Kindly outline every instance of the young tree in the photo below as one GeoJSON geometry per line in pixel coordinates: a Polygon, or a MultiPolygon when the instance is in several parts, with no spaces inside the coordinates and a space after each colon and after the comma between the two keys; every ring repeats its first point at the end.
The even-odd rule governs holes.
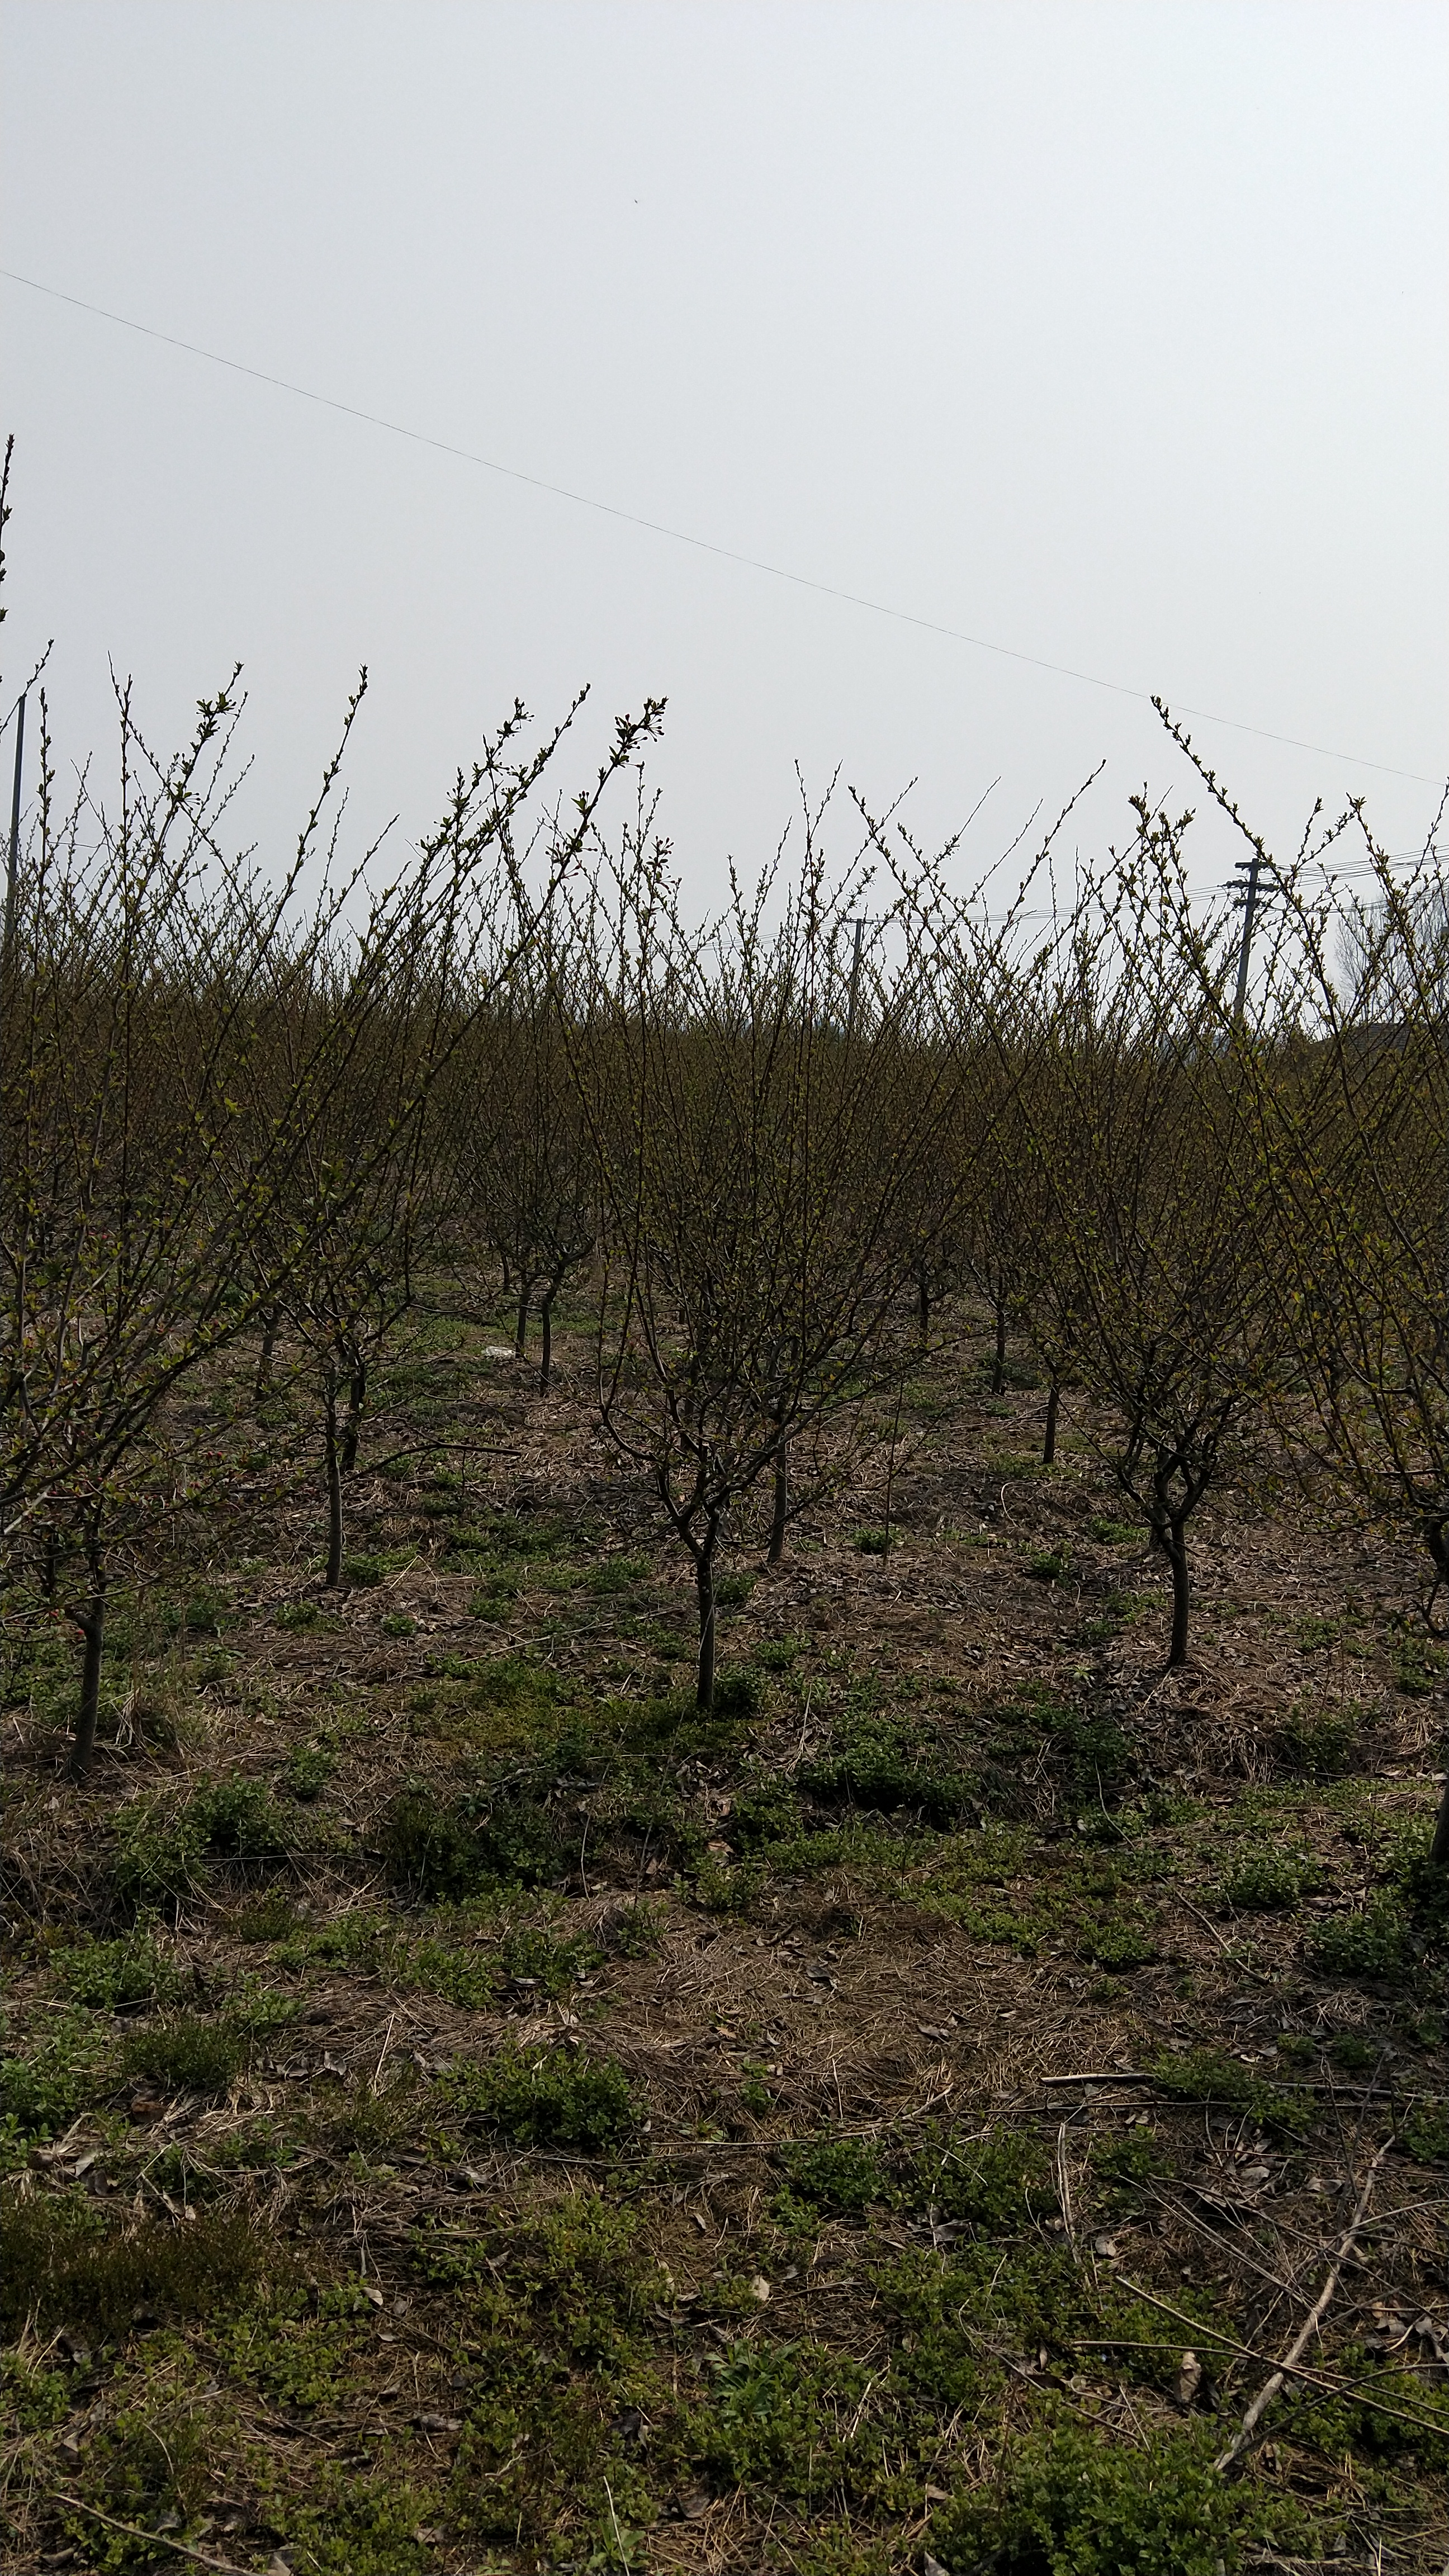
{"type": "Polygon", "coordinates": [[[1022,1013],[1001,1020],[1003,1065],[1011,1067],[1039,1194],[1031,1298],[1035,1334],[1057,1379],[1069,1368],[1094,1400],[1088,1432],[1166,1563],[1173,1583],[1169,1668],[1187,1658],[1191,1603],[1188,1524],[1210,1490],[1252,1477],[1288,1347],[1264,1229],[1269,1190],[1239,1051],[1228,1039],[1232,958],[1227,921],[1195,922],[1181,856],[1188,816],[1174,819],[1141,797],[1134,846],[1117,864],[1110,896],[1091,887],[1065,930],[1033,964],[1029,985],[1040,997],[1025,1059],[1022,1013]]]}
{"type": "Polygon", "coordinates": [[[929,964],[918,954],[846,1034],[834,1009],[837,955],[856,886],[827,882],[816,815],[807,817],[801,878],[784,896],[779,928],[766,930],[773,875],[748,897],[737,884],[724,916],[697,936],[684,928],[662,848],[640,827],[619,875],[613,950],[601,958],[586,1046],[577,1049],[594,1082],[592,1120],[607,1212],[608,1252],[598,1320],[598,1408],[607,1437],[646,1477],[694,1569],[698,1621],[697,1703],[710,1707],[715,1684],[717,1567],[728,1524],[762,1479],[777,1479],[787,1445],[839,1421],[899,1363],[887,1329],[910,1268],[907,1210],[936,1130],[948,1053],[921,1045],[929,964]]]}
{"type": "MultiPolygon", "coordinates": [[[[1282,1416],[1285,1442],[1319,1495],[1326,1472],[1360,1509],[1424,1551],[1428,1574],[1425,1614],[1431,1629],[1447,1633],[1441,1603],[1449,1588],[1449,923],[1435,843],[1446,805],[1434,816],[1421,862],[1406,881],[1398,878],[1356,798],[1318,847],[1350,834],[1373,891],[1361,902],[1332,886],[1314,899],[1304,893],[1299,869],[1275,872],[1279,909],[1302,964],[1302,1001],[1276,1043],[1250,1055],[1261,1157],[1272,1175],[1270,1265],[1299,1374],[1282,1416]],[[1334,970],[1334,931],[1349,976],[1334,970]]],[[[1437,1877],[1449,1874],[1449,1785],[1446,1781],[1432,1833],[1428,1864],[1437,1877]]],[[[1237,813],[1205,767],[1203,778],[1235,821],[1237,813]]]]}
{"type": "Polygon", "coordinates": [[[599,1215],[595,1162],[570,1052],[566,1024],[570,1010],[574,963],[547,918],[536,925],[529,914],[526,932],[450,1088],[457,1125],[456,1156],[467,1227],[499,1253],[506,1282],[516,1297],[515,1351],[526,1356],[529,1315],[536,1298],[541,1327],[540,1392],[547,1392],[552,1378],[554,1306],[567,1278],[591,1260],[598,1239],[599,1215]]]}
{"type": "MultiPolygon", "coordinates": [[[[232,789],[227,763],[240,706],[234,683],[203,705],[188,750],[164,765],[150,755],[121,690],[119,794],[107,811],[84,782],[68,814],[57,813],[44,708],[39,808],[7,923],[5,1012],[0,1034],[0,1288],[0,1500],[7,1565],[36,1564],[66,1602],[85,1647],[74,1767],[84,1772],[93,1744],[111,1550],[176,1501],[186,1482],[187,1431],[172,1402],[179,1387],[281,1302],[311,1261],[327,1263],[380,1168],[395,1168],[408,1120],[358,1139],[350,1162],[328,1164],[324,1145],[372,1042],[396,1005],[401,960],[436,959],[451,937],[478,858],[467,784],[402,884],[377,896],[344,964],[350,883],[326,892],[295,932],[299,879],[314,847],[362,690],[358,691],[289,873],[274,891],[222,850],[219,836],[232,789]]],[[[601,785],[658,713],[622,726],[601,785]]],[[[505,801],[538,771],[527,762],[496,789],[505,801]]],[[[592,821],[598,790],[581,798],[574,844],[592,821]]]]}
{"type": "MultiPolygon", "coordinates": [[[[335,1589],[343,1573],[345,1482],[356,1469],[362,1425],[376,1369],[413,1305],[419,1261],[436,1254],[476,1179],[476,1136],[491,1134],[498,1107],[496,1083],[477,1086],[481,1050],[496,1032],[499,1003],[526,968],[539,931],[513,857],[514,834],[578,710],[580,699],[550,736],[531,750],[517,744],[525,713],[519,705],[467,777],[460,773],[440,826],[422,845],[417,869],[347,958],[321,948],[308,954],[306,979],[287,995],[278,1021],[295,1056],[284,1077],[294,1088],[317,1090],[265,1258],[274,1273],[289,1235],[305,1248],[286,1264],[278,1303],[313,1362],[320,1406],[328,1528],[324,1583],[335,1589]]],[[[575,864],[610,783],[656,729],[662,709],[651,701],[640,716],[621,718],[598,776],[547,830],[545,910],[575,864]]]]}

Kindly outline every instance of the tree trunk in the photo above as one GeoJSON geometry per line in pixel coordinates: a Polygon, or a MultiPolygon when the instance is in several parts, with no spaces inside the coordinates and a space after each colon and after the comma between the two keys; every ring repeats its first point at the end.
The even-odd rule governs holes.
{"type": "Polygon", "coordinates": [[[1428,1864],[1431,1870],[1449,1874],[1449,1775],[1446,1780],[1437,1812],[1429,1849],[1428,1864]]]}
{"type": "MultiPolygon", "coordinates": [[[[1446,1778],[1437,1811],[1428,1854],[1428,1865],[1432,1871],[1449,1874],[1449,1758],[1445,1760],[1446,1778]]],[[[1440,1581],[1449,1583],[1449,1523],[1430,1518],[1424,1530],[1425,1543],[1440,1581]]],[[[1449,1739],[1446,1739],[1445,1752],[1449,1757],[1449,1739]]]]}
{"type": "Polygon", "coordinates": [[[1191,1587],[1184,1523],[1180,1518],[1170,1522],[1162,1543],[1172,1572],[1173,1602],[1172,1624],[1168,1668],[1176,1669],[1184,1663],[1187,1656],[1191,1587]]]}
{"type": "Polygon", "coordinates": [[[920,1342],[925,1345],[929,1342],[930,1309],[930,1293],[927,1273],[922,1269],[916,1276],[917,1296],[917,1317],[920,1342]]]}
{"type": "Polygon", "coordinates": [[[541,1304],[542,1345],[540,1375],[540,1393],[547,1393],[550,1384],[552,1360],[552,1311],[554,1302],[562,1283],[563,1271],[559,1270],[549,1277],[541,1304]]]}
{"type": "Polygon", "coordinates": [[[1004,1392],[1007,1337],[1007,1320],[1005,1302],[998,1300],[995,1311],[995,1355],[991,1391],[993,1396],[999,1396],[1004,1392]]]}
{"type": "Polygon", "coordinates": [[[528,1277],[520,1277],[515,1333],[515,1355],[522,1359],[526,1354],[527,1324],[529,1304],[533,1282],[528,1277]]]}
{"type": "Polygon", "coordinates": [[[262,1340],[254,1388],[254,1401],[258,1406],[263,1401],[271,1383],[274,1352],[281,1314],[280,1305],[274,1304],[265,1311],[262,1340]]]}
{"type": "Polygon", "coordinates": [[[783,1560],[788,1515],[789,1493],[788,1442],[783,1439],[775,1455],[773,1475],[773,1501],[771,1527],[767,1552],[767,1565],[778,1566],[783,1560]]]}
{"type": "Polygon", "coordinates": [[[367,1385],[367,1362],[359,1358],[350,1373],[348,1407],[343,1430],[340,1461],[342,1474],[350,1474],[355,1470],[362,1417],[365,1404],[367,1385]]]}
{"type": "Polygon", "coordinates": [[[695,1549],[695,1564],[699,1636],[696,1691],[696,1707],[705,1712],[712,1710],[715,1687],[717,1616],[715,1594],[715,1560],[718,1524],[710,1523],[704,1539],[695,1549]]]}
{"type": "Polygon", "coordinates": [[[327,1590],[338,1588],[341,1580],[343,1536],[342,1473],[339,1453],[336,1387],[329,1377],[325,1394],[325,1460],[328,1512],[328,1547],[325,1583],[327,1590]]]}
{"type": "Polygon", "coordinates": [[[1056,1444],[1060,1391],[1059,1383],[1054,1378],[1050,1384],[1045,1424],[1044,1442],[1042,1455],[1043,1464],[1054,1464],[1056,1444]]]}
{"type": "Polygon", "coordinates": [[[84,1608],[73,1607],[68,1613],[79,1629],[84,1643],[81,1691],[70,1766],[72,1778],[79,1782],[87,1777],[92,1760],[97,1723],[105,1612],[105,1573],[98,1550],[90,1552],[91,1593],[84,1608]]]}

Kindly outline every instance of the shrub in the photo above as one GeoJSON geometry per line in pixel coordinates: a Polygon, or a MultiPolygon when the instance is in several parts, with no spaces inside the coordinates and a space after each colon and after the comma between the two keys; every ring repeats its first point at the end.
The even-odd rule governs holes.
{"type": "Polygon", "coordinates": [[[1331,1975],[1398,1982],[1413,1962],[1410,1928],[1396,1893],[1385,1889],[1371,1898],[1366,1906],[1350,1916],[1323,1925],[1313,1946],[1314,1962],[1331,1975]]]}
{"type": "Polygon", "coordinates": [[[40,2046],[30,2054],[0,2058],[0,2146],[8,2140],[45,2140],[66,2129],[102,2082],[107,2050],[103,2037],[81,2012],[57,2014],[40,2046]]]}
{"type": "Polygon", "coordinates": [[[150,1925],[138,1925],[123,1937],[109,1941],[89,1939],[51,1951],[50,1965],[62,1989],[73,2002],[95,2010],[114,2012],[129,2005],[173,2003],[188,1981],[173,1959],[160,1948],[150,1925]]]}
{"type": "Polygon", "coordinates": [[[791,2196],[831,2215],[859,2215],[866,2207],[889,2196],[888,2184],[877,2151],[865,2140],[840,2140],[792,2150],[784,2160],[791,2196]]]}
{"type": "Polygon", "coordinates": [[[389,1876],[422,1900],[459,1899],[500,1883],[534,1887],[560,1876],[568,1866],[569,1852],[539,1790],[523,1782],[511,1784],[493,1797],[472,1793],[445,1803],[420,1783],[411,1784],[394,1800],[383,1821],[379,1840],[389,1876]]]}
{"type": "Polygon", "coordinates": [[[1223,1902],[1238,1911],[1270,1911],[1290,1908],[1318,1882],[1318,1865],[1310,1854],[1266,1847],[1245,1854],[1223,1881],[1221,1892],[1223,1902]]]}
{"type": "MultiPolygon", "coordinates": [[[[975,2576],[984,2565],[1014,2576],[1228,2576],[1242,2564],[1244,2543],[1264,2534],[1269,2518],[1262,2496],[1248,2485],[1227,2483],[1211,2469],[1212,2432],[1165,2433],[1140,2448],[1054,2425],[1025,2431],[1014,2441],[992,2484],[954,2503],[934,2524],[929,2546],[954,2576],[975,2576]]],[[[1292,2505],[1277,2505],[1278,2530],[1297,2515],[1292,2505]]]]}
{"type": "Polygon", "coordinates": [[[280,1775],[280,1784],[291,1797],[307,1803],[318,1797],[337,1767],[336,1755],[323,1744],[311,1743],[294,1748],[280,1775]]]}
{"type": "Polygon", "coordinates": [[[624,2071],[612,2062],[565,2050],[534,2054],[506,2045],[490,2061],[460,2061],[439,2081],[439,2097],[448,2112],[491,2129],[518,2145],[570,2147],[603,2152],[619,2144],[637,2129],[640,2112],[624,2071]]]}

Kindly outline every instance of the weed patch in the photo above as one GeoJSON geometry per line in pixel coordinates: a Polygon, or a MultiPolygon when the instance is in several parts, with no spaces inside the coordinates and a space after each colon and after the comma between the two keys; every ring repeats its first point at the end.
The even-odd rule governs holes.
{"type": "Polygon", "coordinates": [[[954,2576],[977,2576],[983,2565],[1019,2576],[1228,2576],[1244,2564],[1244,2550],[1261,2539],[1291,2544],[1305,2533],[1306,2517],[1289,2503],[1269,2503],[1253,2485],[1228,2483],[1212,2470],[1212,2430],[1161,2434],[1136,2447],[1095,2437],[1065,2424],[1033,2427],[1010,2446],[990,2486],[943,2511],[932,2527],[931,2549],[954,2576]]]}
{"type": "Polygon", "coordinates": [[[246,2064],[247,2038],[228,2020],[209,2021],[185,2014],[133,2035],[125,2044],[121,2056],[122,2072],[148,2079],[164,2093],[191,2094],[212,2098],[225,2094],[246,2064]]]}
{"type": "Polygon", "coordinates": [[[11,2327],[32,2313],[48,2322],[112,2335],[135,2321],[138,2308],[178,2318],[208,2314],[251,2296],[259,2283],[289,2266],[273,2232],[243,2213],[199,2214],[183,2227],[148,2220],[112,2229],[83,2194],[19,2196],[12,2188],[0,2200],[0,2314],[11,2327]]]}
{"type": "Polygon", "coordinates": [[[436,2093],[444,2114],[489,2130],[520,2146],[573,2148],[601,2153],[622,2144],[636,2132],[641,2114],[626,2076],[616,2064],[564,2049],[533,2053],[506,2046],[488,2061],[459,2061],[440,2079],[436,2093]]]}
{"type": "Polygon", "coordinates": [[[114,1941],[92,1939],[52,1949],[49,1964],[62,1991],[74,2002],[94,2010],[114,2012],[130,2007],[171,2003],[178,1999],[189,1981],[172,1954],[159,1945],[152,1927],[142,1924],[114,1941]]]}

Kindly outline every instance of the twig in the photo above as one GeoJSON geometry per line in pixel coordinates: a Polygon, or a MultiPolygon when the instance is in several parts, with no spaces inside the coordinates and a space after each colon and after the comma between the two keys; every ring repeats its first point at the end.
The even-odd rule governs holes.
{"type": "Polygon", "coordinates": [[[1090,2069],[1074,2073],[1043,2076],[1041,2080],[1045,2087],[1100,2083],[1156,2084],[1160,2079],[1144,2070],[1115,2068],[1110,2070],[1090,2069]]]}
{"type": "MultiPolygon", "coordinates": [[[[1301,2363],[1293,2364],[1290,2376],[1307,2386],[1392,2421],[1442,2433],[1442,2419],[1386,2404],[1363,2388],[1305,2369],[1301,2363]]],[[[1119,2284],[1192,2331],[1198,2339],[1205,2339],[1245,2359],[1262,2364],[1268,2356],[1179,2309],[1120,2271],[1115,2277],[1119,2284]]]]}
{"type": "Polygon", "coordinates": [[[241,2570],[234,2562],[224,2561],[160,2532],[152,2532],[113,2517],[80,2499],[58,2491],[51,2491],[52,2500],[88,2516],[117,2532],[186,2558],[223,2576],[251,2576],[251,2571],[241,2570]]]}
{"type": "Polygon", "coordinates": [[[390,2014],[381,2052],[371,2082],[370,2091],[375,2098],[378,2085],[391,2043],[392,2033],[398,2016],[394,2009],[390,2014]]]}
{"type": "Polygon", "coordinates": [[[1367,2210],[1378,2169],[1393,2142],[1391,2135],[1376,2152],[1369,2165],[1353,2217],[1333,2257],[1320,2293],[1286,2355],[1263,2383],[1246,2412],[1234,2440],[1213,2464],[1220,2474],[1232,2466],[1248,2447],[1258,2424],[1282,2388],[1284,2380],[1315,2333],[1337,2287],[1343,2266],[1350,2256],[1367,2210]]]}
{"type": "Polygon", "coordinates": [[[1234,1952],[1234,1947],[1209,1919],[1192,1902],[1180,1888],[1177,1892],[1178,1899],[1218,1944],[1239,1972],[1266,1986],[1272,1986],[1275,1982],[1271,1975],[1252,1967],[1234,1952]]]}
{"type": "Polygon", "coordinates": [[[630,2566],[630,2562],[618,2519],[611,2487],[607,2479],[604,2479],[604,2486],[614,2538],[627,2576],[630,2566]]]}
{"type": "Polygon", "coordinates": [[[1078,2254],[1071,2193],[1066,2154],[1066,2121],[1059,2123],[1056,2146],[1056,2161],[1059,2198],[1064,2229],[1069,2250],[1075,2262],[1078,2254]]]}

